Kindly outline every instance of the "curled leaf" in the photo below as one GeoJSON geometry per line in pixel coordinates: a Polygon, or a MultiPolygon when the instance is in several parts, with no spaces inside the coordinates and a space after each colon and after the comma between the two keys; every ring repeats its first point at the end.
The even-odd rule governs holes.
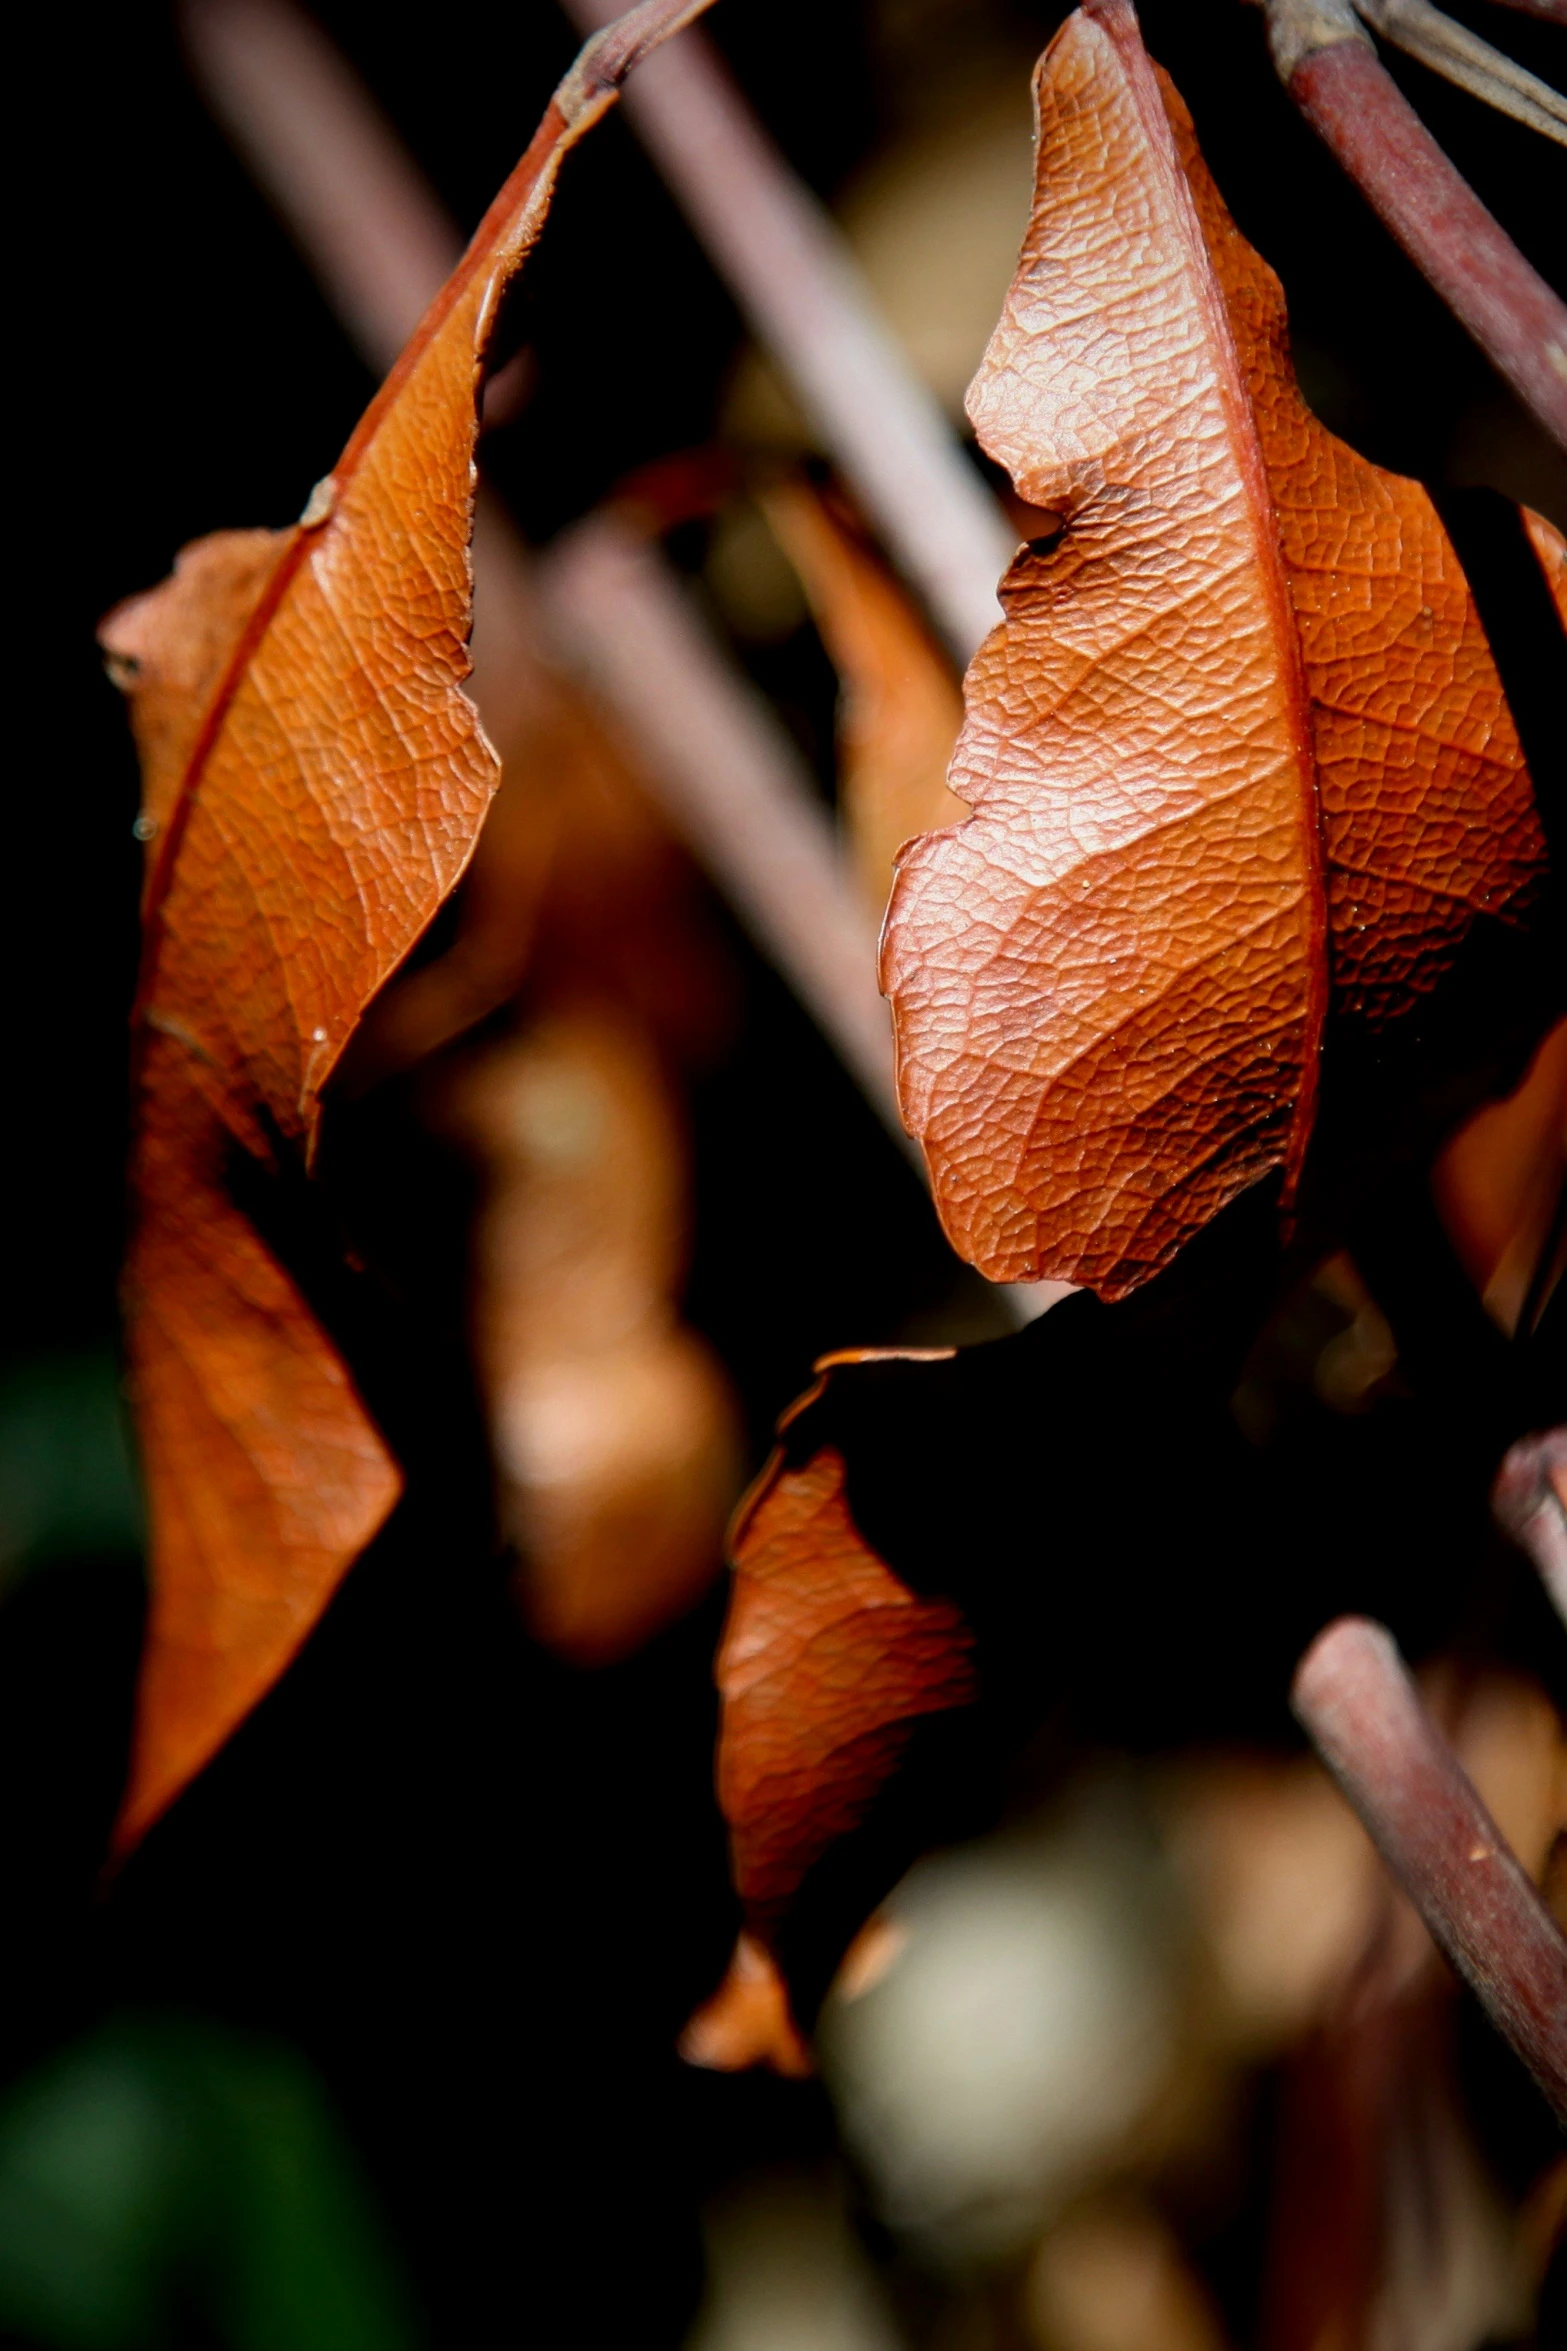
{"type": "Polygon", "coordinates": [[[153,1588],[132,1769],[116,1840],[123,1851],[165,1807],[281,1672],[396,1495],[399,1477],[329,1341],[288,1275],[228,1199],[224,1161],[236,1148],[270,1165],[313,1148],[323,1086],[364,1009],[447,896],[468,858],[497,779],[497,763],[466,694],[477,389],[500,297],[539,233],[562,157],[614,100],[620,81],[646,49],[698,12],[701,1],[651,0],[590,43],[550,104],[536,137],[298,525],[278,535],[228,534],[186,552],[171,582],[110,615],[103,642],[127,689],[145,770],[142,834],[150,839],[138,1029],[137,1217],[126,1281],[134,1388],[147,1472],[153,1588]]]}
{"type": "Polygon", "coordinates": [[[1539,897],[1545,849],[1516,726],[1453,546],[1424,490],[1367,464],[1315,422],[1293,381],[1278,281],[1238,235],[1200,159],[1185,109],[1145,56],[1130,0],[1086,0],[1048,48],[1036,75],[1037,167],[1034,209],[1008,304],[969,399],[981,443],[1008,466],[1021,498],[1064,517],[1061,538],[1021,551],[1003,586],[1004,621],[973,663],[951,783],[974,815],[905,851],[885,933],[883,979],[894,1006],[903,1115],[926,1149],[940,1211],[956,1246],[994,1279],[1072,1278],[1116,1298],[1166,1263],[1228,1200],[1276,1167],[1294,1185],[1311,1132],[1331,966],[1334,1015],[1376,1035],[1397,1027],[1453,967],[1477,923],[1526,924],[1539,897]]]}

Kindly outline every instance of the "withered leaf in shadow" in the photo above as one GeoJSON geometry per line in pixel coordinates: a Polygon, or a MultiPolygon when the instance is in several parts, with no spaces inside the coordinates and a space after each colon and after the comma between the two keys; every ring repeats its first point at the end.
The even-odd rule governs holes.
{"type": "Polygon", "coordinates": [[[844,1458],[831,1442],[787,1438],[790,1424],[806,1419],[825,1394],[827,1377],[839,1364],[884,1359],[861,1354],[818,1365],[822,1377],[784,1423],[784,1442],[741,1507],[732,1533],[735,1584],[717,1673],[726,1711],[719,1763],[719,1798],[732,1829],[736,1886],[757,1928],[774,1928],[808,1870],[861,1818],[895,1766],[917,1719],[973,1700],[972,1632],[949,1601],[918,1599],[863,1539],[847,1503],[844,1458]]]}
{"type": "MultiPolygon", "coordinates": [[[[1210,1590],[1233,1588],[1236,1531],[1254,1494],[1247,1455],[1223,1407],[1257,1307],[1251,1235],[1245,1236],[1229,1299],[1204,1289],[1196,1306],[1171,1276],[1122,1308],[1074,1297],[1008,1340],[933,1355],[875,1351],[826,1359],[816,1384],[781,1424],[779,1446],[734,1523],[735,1591],[718,1667],[724,1707],[718,1782],[750,1929],[775,1949],[806,2015],[864,1916],[921,1845],[959,1825],[1020,1724],[1034,1724],[1064,1697],[1124,1677],[1144,1697],[1179,1585],[1149,1581],[1154,1559],[1188,1559],[1199,1539],[1210,1590]],[[1103,1624],[1131,1607],[1153,1606],[1116,1659],[1104,1654],[1103,1624]]],[[[1124,1733],[1128,1708],[1111,1688],[1107,1701],[1124,1733]]]]}
{"type": "Polygon", "coordinates": [[[1292,1745],[1286,1697],[1295,1660],[1322,1623],[1343,1607],[1374,1608],[1418,1656],[1452,1631],[1488,1553],[1486,1490],[1509,1431],[1530,1424],[1534,1370],[1475,1309],[1461,1361],[1411,1348],[1371,1411],[1310,1395],[1310,1364],[1331,1334],[1320,1330],[1305,1366],[1309,1392],[1278,1431],[1244,1434],[1230,1402],[1264,1326],[1286,1344],[1310,1262],[1285,1270],[1269,1238],[1276,1205],[1262,1186],[1217,1218],[1166,1273],[1113,1306],[1079,1294],[1009,1338],[925,1360],[878,1353],[835,1359],[781,1427],[779,1446],[732,1533],[736,1597],[718,1668],[723,1701],[719,1783],[750,1929],[776,1951],[801,2018],[809,2019],[852,1935],[918,1852],[980,1823],[1017,1748],[1045,1724],[1061,1756],[1104,1745],[1143,1751],[1219,1741],[1292,1745]]]}

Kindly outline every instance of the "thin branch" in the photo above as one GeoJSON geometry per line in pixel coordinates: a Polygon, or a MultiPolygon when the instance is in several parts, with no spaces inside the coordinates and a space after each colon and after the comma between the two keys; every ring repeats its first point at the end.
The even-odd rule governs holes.
{"type": "Polygon", "coordinates": [[[1567,145],[1567,101],[1552,87],[1425,0],[1353,0],[1358,14],[1404,52],[1468,93],[1560,144],[1567,145]]]}
{"type": "Polygon", "coordinates": [[[1567,1623],[1567,1426],[1515,1442],[1505,1456],[1492,1493],[1492,1509],[1499,1524],[1532,1560],[1559,1614],[1567,1623]]]}
{"type": "MultiPolygon", "coordinates": [[[[461,256],[464,241],[355,74],[317,26],[288,0],[186,0],[180,23],[194,75],[213,113],[294,238],[348,334],[373,370],[388,369],[461,256]]],[[[517,652],[537,630],[537,596],[523,544],[505,508],[481,485],[475,520],[474,561],[477,586],[472,688],[493,738],[504,745],[534,700],[533,681],[517,652]]]]}
{"type": "Polygon", "coordinates": [[[1567,2123],[1567,1942],[1432,1719],[1387,1630],[1364,1619],[1346,1616],[1320,1634],[1297,1669],[1292,1694],[1293,1709],[1434,1939],[1481,2000],[1493,2021],[1536,2077],[1560,2118],[1567,2123]]]}
{"type": "Polygon", "coordinates": [[[1529,14],[1560,26],[1567,26],[1567,0],[1496,0],[1496,4],[1510,8],[1517,12],[1529,14]]]}
{"type": "MultiPolygon", "coordinates": [[[[797,391],[830,455],[962,666],[999,619],[995,587],[1016,549],[1016,537],[876,311],[873,297],[839,229],[784,162],[707,42],[683,37],[640,70],[630,93],[630,117],[760,340],[797,391]]],[[[606,21],[615,0],[563,0],[569,15],[584,29],[606,21]]]]}
{"type": "Polygon", "coordinates": [[[1403,249],[1544,427],[1567,448],[1567,305],[1535,271],[1456,170],[1382,67],[1348,0],[1266,0],[1273,58],[1290,95],[1403,249]]]}
{"type": "Polygon", "coordinates": [[[903,1148],[913,1149],[896,1110],[890,1017],[876,985],[876,939],[841,855],[832,822],[783,726],[728,662],[655,550],[612,514],[598,514],[565,535],[539,565],[542,588],[563,649],[619,725],[668,818],[717,881],[770,960],[790,974],[796,990],[903,1148]]]}
{"type": "MultiPolygon", "coordinates": [[[[1016,539],[878,317],[870,293],[837,227],[783,163],[707,46],[680,42],[673,77],[646,60],[633,78],[634,117],[763,340],[806,400],[827,445],[931,610],[962,663],[997,620],[996,586],[1016,539]]],[[[183,16],[188,50],[213,109],[284,216],[351,332],[380,368],[389,364],[460,252],[460,241],[345,62],[288,0],[189,0],[183,16]]],[[[573,9],[590,30],[614,18],[614,0],[573,9]]]]}
{"type": "Polygon", "coordinates": [[[187,54],[209,107],[285,222],[354,343],[375,370],[388,368],[461,255],[463,241],[350,68],[318,29],[287,0],[187,0],[181,19],[187,54]]]}

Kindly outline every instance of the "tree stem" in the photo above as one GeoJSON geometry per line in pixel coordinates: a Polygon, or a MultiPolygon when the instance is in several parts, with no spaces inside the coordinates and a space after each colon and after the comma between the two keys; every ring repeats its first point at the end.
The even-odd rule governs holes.
{"type": "Polygon", "coordinates": [[[1567,2123],[1567,1942],[1426,1708],[1387,1630],[1363,1618],[1344,1617],[1327,1626],[1296,1670],[1292,1708],[1431,1934],[1541,2086],[1559,2117],[1567,2123]]]}

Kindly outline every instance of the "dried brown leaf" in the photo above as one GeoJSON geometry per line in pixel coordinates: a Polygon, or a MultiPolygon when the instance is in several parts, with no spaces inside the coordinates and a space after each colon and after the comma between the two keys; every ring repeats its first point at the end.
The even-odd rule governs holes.
{"type": "Polygon", "coordinates": [[[901,1098],[955,1246],[995,1279],[1073,1278],[1115,1298],[1148,1278],[1237,1193],[1274,1168],[1294,1184],[1311,1133],[1331,945],[1334,1011],[1377,1033],[1396,1025],[1452,966],[1478,921],[1525,924],[1539,895],[1545,852],[1518,735],[1458,560],[1425,491],[1366,463],[1316,423],[1294,383],[1278,281],[1237,233],[1199,157],[1185,110],[1145,56],[1130,0],[1085,0],[1040,61],[1036,200],[1015,284],[969,401],[980,438],[1028,502],[1064,517],[1059,544],[1018,555],[1003,587],[1005,620],[974,662],[952,784],[975,814],[905,851],[889,917],[882,967],[897,1026],[901,1098]]]}
{"type": "Polygon", "coordinates": [[[143,830],[150,838],[138,1028],[137,1218],[126,1282],[134,1384],[150,1504],[153,1589],[130,1784],[116,1838],[122,1851],[161,1812],[282,1670],[396,1495],[398,1476],[330,1343],[293,1283],[227,1197],[226,1160],[237,1149],[265,1164],[312,1150],[323,1087],[363,1011],[458,879],[497,781],[497,763],[467,696],[476,395],[499,299],[539,233],[562,156],[604,112],[639,55],[697,12],[703,0],[649,0],[589,46],[553,100],[531,146],[298,525],[277,535],[229,534],[186,552],[172,582],[112,614],[104,633],[111,664],[128,689],[146,772],[143,830]]]}

